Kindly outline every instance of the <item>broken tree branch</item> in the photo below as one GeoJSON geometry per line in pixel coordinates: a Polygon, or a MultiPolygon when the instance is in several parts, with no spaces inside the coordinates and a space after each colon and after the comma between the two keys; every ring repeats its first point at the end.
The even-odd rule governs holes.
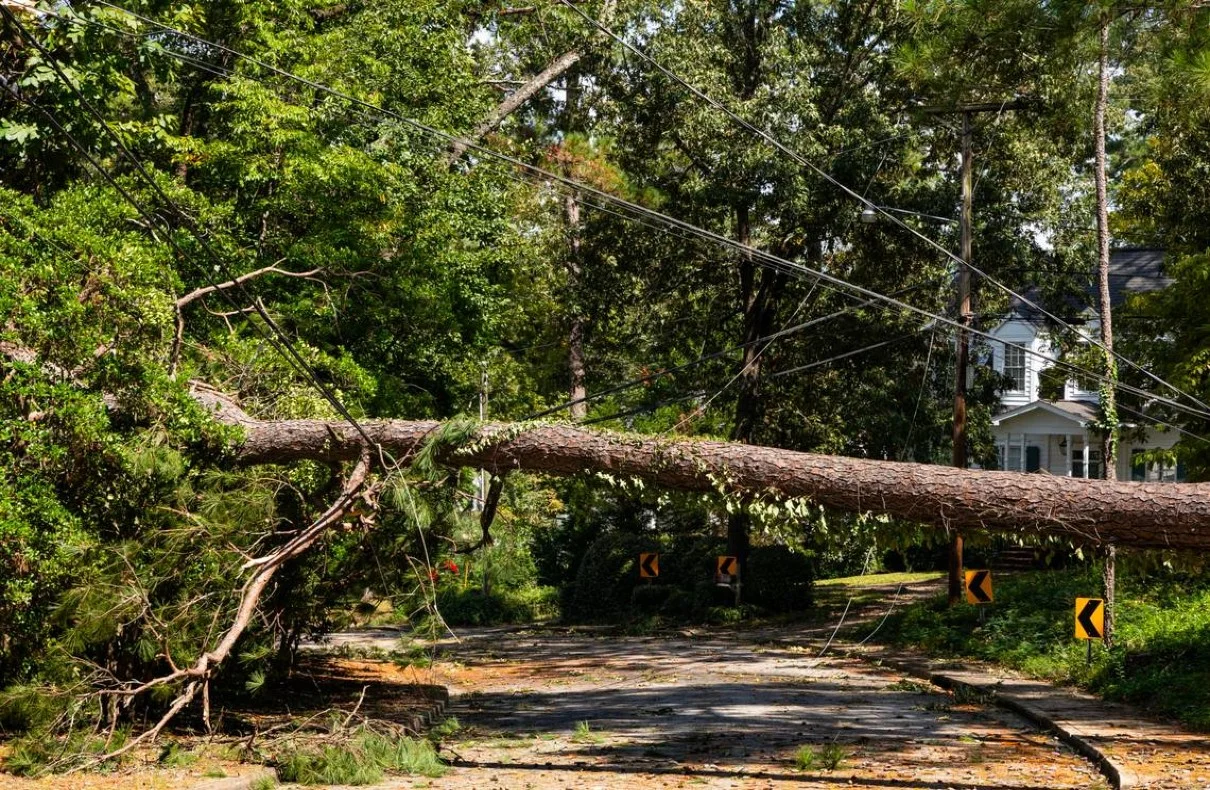
{"type": "Polygon", "coordinates": [[[492,478],[484,498],[483,509],[480,514],[481,539],[473,545],[464,549],[458,549],[456,553],[471,554],[483,547],[493,545],[494,541],[490,531],[496,515],[504,483],[504,475],[492,476],[492,478]]]}
{"type": "Polygon", "coordinates": [[[239,286],[258,277],[268,274],[277,274],[288,277],[309,278],[321,273],[324,269],[318,268],[303,272],[297,272],[280,268],[275,264],[237,276],[230,280],[201,287],[194,290],[178,298],[175,302],[175,333],[169,361],[169,373],[174,374],[178,366],[184,339],[185,324],[184,317],[184,308],[193,302],[207,295],[239,286]]]}
{"type": "MultiPolygon", "coordinates": [[[[447,158],[448,164],[452,165],[465,153],[471,143],[476,143],[499,126],[502,122],[531,98],[565,73],[584,57],[586,50],[581,46],[562,53],[547,65],[542,71],[525,81],[517,90],[510,94],[492,109],[481,123],[469,134],[454,143],[447,158]]],[[[601,25],[607,26],[611,23],[616,7],[616,0],[605,0],[599,19],[601,25]]],[[[593,37],[594,42],[602,40],[602,35],[598,34],[593,37]]]]}
{"type": "Polygon", "coordinates": [[[246,563],[243,569],[253,571],[243,586],[233,621],[214,648],[204,653],[191,665],[142,683],[103,691],[103,695],[121,697],[123,706],[129,706],[136,697],[153,688],[184,681],[185,685],[156,725],[120,747],[75,770],[80,770],[120,756],[146,741],[153,740],[173,718],[193,700],[199,689],[230,654],[255,614],[261,595],[276,572],[290,559],[299,555],[316,542],[323,533],[343,519],[361,497],[371,468],[371,450],[367,447],[362,450],[336,501],[308,527],[268,555],[246,563]]]}

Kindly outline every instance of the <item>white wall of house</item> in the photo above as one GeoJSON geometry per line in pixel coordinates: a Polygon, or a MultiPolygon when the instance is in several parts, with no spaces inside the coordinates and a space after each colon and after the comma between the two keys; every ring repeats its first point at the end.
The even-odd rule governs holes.
{"type": "MultiPolygon", "coordinates": [[[[1070,420],[1040,409],[1008,420],[993,428],[1002,468],[1011,471],[1028,471],[1029,447],[1037,448],[1039,470],[1057,476],[1099,476],[1101,445],[1099,437],[1091,434],[1075,420],[1070,420]]],[[[1176,431],[1163,432],[1152,430],[1147,432],[1144,442],[1133,441],[1121,443],[1116,464],[1118,480],[1129,481],[1134,477],[1134,454],[1139,451],[1173,448],[1180,436],[1176,431]]],[[[1178,471],[1174,464],[1152,464],[1148,467],[1139,469],[1139,473],[1147,481],[1169,481],[1175,479],[1178,471]]]]}
{"type": "MultiPolygon", "coordinates": [[[[1040,326],[1016,316],[988,332],[996,339],[991,344],[991,363],[994,370],[1002,374],[1006,373],[1008,358],[1013,355],[1023,364],[1024,379],[1020,388],[1005,391],[1001,397],[1002,409],[1006,411],[1031,403],[1039,398],[1038,390],[1042,371],[1054,364],[1050,359],[1058,359],[1059,353],[1044,330],[1040,326]],[[1017,352],[1007,349],[1008,345],[1020,347],[1023,351],[1017,352]]],[[[1095,379],[1078,380],[1073,378],[1066,381],[1063,399],[1096,403],[1099,399],[1099,382],[1095,379]]],[[[1088,337],[1099,338],[1099,322],[1091,318],[1081,329],[1088,337]]]]}
{"type": "MultiPolygon", "coordinates": [[[[1010,318],[990,330],[990,363],[995,371],[1013,380],[1013,386],[1001,394],[998,425],[992,427],[1003,468],[1026,472],[1032,467],[1044,474],[1100,477],[1100,437],[1084,427],[1093,416],[1099,399],[1100,380],[1096,374],[1066,380],[1061,402],[1040,402],[1039,387],[1042,372],[1053,365],[1058,353],[1041,322],[1032,322],[1016,311],[1010,318]],[[1072,405],[1073,400],[1089,406],[1072,405]],[[1010,418],[1002,416],[1020,411],[1010,418]]],[[[1170,481],[1178,477],[1181,471],[1175,464],[1164,462],[1135,463],[1141,451],[1169,450],[1179,441],[1179,432],[1150,429],[1143,442],[1125,441],[1119,448],[1115,472],[1118,480],[1170,481]]],[[[1162,254],[1154,250],[1115,250],[1110,266],[1117,262],[1122,273],[1130,278],[1125,287],[1131,291],[1151,291],[1172,282],[1162,275],[1162,254]]],[[[1091,346],[1099,337],[1099,319],[1090,308],[1084,312],[1078,331],[1091,346]]]]}
{"type": "MultiPolygon", "coordinates": [[[[997,340],[991,344],[991,368],[1002,375],[1006,366],[1006,358],[1015,352],[1007,350],[1009,345],[1049,355],[1049,343],[1042,340],[1035,325],[1025,321],[1006,321],[989,333],[997,340]]],[[[1034,354],[1021,352],[1019,358],[1024,367],[1024,374],[1019,381],[1019,387],[1004,391],[999,399],[1004,410],[1014,409],[1038,399],[1038,375],[1043,370],[1042,359],[1034,354]]]]}
{"type": "MultiPolygon", "coordinates": [[[[1170,450],[1180,438],[1179,432],[1172,430],[1165,432],[1154,430],[1147,430],[1145,443],[1131,442],[1122,442],[1119,448],[1117,464],[1119,480],[1130,481],[1133,473],[1132,456],[1137,451],[1159,449],[1170,450]]],[[[1146,480],[1167,481],[1174,479],[1177,471],[1175,465],[1169,464],[1164,468],[1154,465],[1143,472],[1146,480]]]]}

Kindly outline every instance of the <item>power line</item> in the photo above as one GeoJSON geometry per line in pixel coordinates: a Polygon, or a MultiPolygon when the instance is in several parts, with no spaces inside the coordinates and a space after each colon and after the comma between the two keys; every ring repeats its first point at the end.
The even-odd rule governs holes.
{"type": "Polygon", "coordinates": [[[935,332],[930,335],[928,352],[921,378],[921,385],[916,399],[913,413],[903,448],[900,454],[900,458],[906,458],[907,453],[911,446],[911,439],[915,428],[916,422],[927,386],[929,373],[934,349],[935,332]]]}
{"type": "MultiPolygon", "coordinates": [[[[770,268],[797,276],[810,276],[841,289],[847,289],[959,329],[964,326],[956,321],[800,263],[793,262],[668,215],[644,207],[591,186],[560,175],[506,154],[495,151],[477,142],[448,133],[315,81],[297,75],[221,44],[205,40],[103,0],[94,0],[97,4],[112,8],[160,29],[183,37],[193,42],[221,50],[277,75],[389,118],[450,144],[455,144],[493,160],[509,164],[533,175],[587,194],[636,214],[747,256],[770,268]]],[[[1024,349],[1026,353],[1078,372],[1084,376],[1166,404],[1172,408],[1202,417],[1210,417],[1210,407],[1199,410],[1148,391],[1113,381],[1098,372],[1086,370],[1031,349],[1024,349]]],[[[956,256],[886,212],[882,212],[891,220],[952,258],[956,256]]],[[[846,192],[856,194],[850,189],[808,162],[806,164],[846,192]]],[[[988,333],[967,327],[971,334],[1002,342],[988,333]]],[[[1150,377],[1181,394],[1186,394],[1144,370],[1150,377]]],[[[870,202],[857,196],[864,204],[870,202]]]]}
{"type": "MultiPolygon", "coordinates": [[[[774,342],[779,339],[839,317],[862,307],[877,305],[877,300],[869,299],[822,316],[813,318],[762,337],[721,350],[702,355],[695,359],[685,363],[651,373],[577,399],[571,400],[529,415],[522,419],[527,420],[537,419],[569,408],[574,405],[591,401],[624,391],[734,353],[755,345],[774,342]]],[[[927,281],[896,292],[903,293],[925,286],[927,281]]]]}
{"type": "MultiPolygon", "coordinates": [[[[690,235],[675,227],[669,228],[666,222],[654,223],[645,216],[628,214],[613,210],[606,205],[584,197],[581,188],[572,181],[560,178],[546,184],[563,193],[579,195],[582,203],[597,210],[631,222],[636,222],[650,229],[673,236],[684,241],[702,242],[700,235],[690,235]]],[[[874,305],[880,299],[868,299],[852,305],[848,308],[818,319],[814,319],[776,333],[740,345],[728,350],[705,356],[692,362],[664,371],[660,375],[666,375],[744,348],[767,341],[771,343],[780,338],[821,322],[843,314],[852,309],[874,305]]],[[[553,413],[578,403],[589,401],[644,383],[657,376],[634,380],[610,389],[530,415],[523,419],[533,419],[553,413]]],[[[200,68],[216,76],[239,77],[234,72],[165,48],[163,52],[186,63],[200,68]]],[[[385,117],[394,117],[407,123],[411,122],[379,108],[376,117],[367,109],[360,106],[356,106],[352,109],[368,121],[379,120],[385,117]]],[[[99,27],[124,36],[138,36],[133,33],[89,20],[69,19],[57,17],[69,22],[80,22],[99,27]]],[[[515,182],[532,185],[532,181],[518,176],[506,169],[501,168],[495,172],[515,182]]],[[[837,286],[824,284],[824,287],[848,298],[856,300],[858,297],[837,286]]],[[[923,286],[930,281],[893,292],[895,296],[923,286]]],[[[192,38],[189,34],[167,28],[173,32],[192,38]]],[[[256,62],[254,58],[240,54],[240,57],[256,62]]],[[[665,219],[664,215],[652,214],[659,219],[665,219]]],[[[249,77],[253,81],[266,84],[261,80],[249,77]]],[[[307,83],[305,79],[294,77],[294,79],[307,83]]],[[[537,168],[529,168],[539,172],[546,173],[537,168]]],[[[212,43],[198,39],[199,43],[212,43]]],[[[214,44],[214,46],[224,49],[221,45],[214,44]]]]}
{"type": "Polygon", "coordinates": [[[827,359],[806,364],[771,374],[770,378],[776,378],[812,369],[827,364],[838,361],[897,343],[912,337],[925,329],[932,329],[933,325],[925,325],[918,330],[901,335],[894,338],[874,343],[861,348],[842,353],[827,359]]]}
{"type": "Polygon", "coordinates": [[[771,133],[752,124],[720,101],[695,86],[657,61],[640,48],[623,39],[601,22],[591,17],[567,0],[557,0],[582,19],[706,103],[724,114],[760,139],[791,158],[866,207],[881,214],[892,222],[962,266],[979,275],[995,286],[1101,349],[1127,365],[1138,370],[1156,382],[1189,399],[1204,409],[1210,410],[1210,405],[1157,376],[1119,353],[1107,348],[1094,338],[1089,337],[971,263],[963,259],[865,197],[774,137],[771,133]]]}
{"type": "MultiPolygon", "coordinates": [[[[848,358],[872,351],[910,338],[918,334],[920,330],[916,330],[888,340],[878,342],[797,367],[772,374],[771,378],[821,367],[848,358]]],[[[661,407],[693,398],[703,396],[704,392],[700,391],[647,405],[640,406],[621,412],[584,421],[580,424],[588,424],[617,419],[634,414],[655,410],[661,407]]],[[[702,405],[703,410],[709,404],[702,405]]]]}

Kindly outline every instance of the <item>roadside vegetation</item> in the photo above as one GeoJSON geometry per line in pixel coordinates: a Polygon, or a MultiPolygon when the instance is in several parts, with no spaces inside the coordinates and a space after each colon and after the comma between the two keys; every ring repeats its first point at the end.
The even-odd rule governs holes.
{"type": "Polygon", "coordinates": [[[448,770],[438,757],[433,745],[427,740],[395,735],[385,735],[364,728],[342,743],[317,747],[307,746],[284,753],[276,759],[276,775],[280,781],[306,785],[368,785],[380,783],[390,774],[440,777],[448,770]]]}
{"type": "Polygon", "coordinates": [[[1176,572],[1161,568],[1118,575],[1116,644],[1110,651],[1094,641],[1090,664],[1086,644],[1073,638],[1074,598],[1100,596],[1101,570],[1095,563],[1078,568],[995,575],[995,603],[987,607],[985,623],[980,623],[977,608],[963,604],[948,610],[942,598],[909,606],[889,619],[879,638],[887,643],[918,648],[935,655],[968,657],[999,663],[1041,679],[1080,687],[1113,700],[1126,702],[1203,732],[1210,729],[1210,600],[1210,579],[1193,572],[1176,572]]]}
{"type": "MultiPolygon", "coordinates": [[[[977,256],[1000,282],[1067,304],[1090,274],[1089,102],[1101,20],[1094,4],[1010,2],[548,2],[521,9],[457,0],[119,3],[0,3],[0,729],[10,770],[29,772],[119,762],[163,737],[232,736],[231,709],[281,693],[307,642],[356,624],[406,624],[429,636],[449,625],[522,622],[725,623],[810,609],[816,579],[874,570],[874,547],[924,544],[920,525],[830,511],[768,485],[739,490],[721,473],[697,494],[663,492],[601,471],[556,479],[510,471],[484,481],[455,454],[563,419],[669,440],[716,439],[824,454],[931,464],[951,457],[954,346],[941,315],[950,309],[957,225],[916,223],[954,215],[961,139],[949,119],[909,110],[1031,97],[1030,112],[1004,112],[975,132],[979,166],[977,256]],[[338,432],[396,418],[436,426],[404,452],[345,457],[338,432]],[[278,429],[288,421],[326,421],[312,449],[247,456],[256,423],[278,429]],[[582,13],[645,47],[719,102],[704,105],[585,22],[582,13]],[[744,556],[742,599],[713,579],[718,554],[744,556]],[[761,145],[716,109],[723,104],[772,129],[784,148],[761,145]],[[862,222],[857,193],[929,232],[862,222]],[[638,552],[661,553],[659,580],[639,578],[638,552]],[[483,440],[483,418],[501,429],[483,440]]],[[[1208,400],[1203,316],[1210,265],[1210,133],[1210,8],[1168,3],[1113,19],[1116,140],[1115,240],[1165,247],[1179,282],[1138,308],[1149,320],[1118,346],[1208,400]]],[[[967,396],[971,460],[996,463],[990,422],[1004,379],[979,365],[967,396]]],[[[281,765],[290,777],[336,776],[346,755],[325,742],[302,747],[281,765]]],[[[407,750],[363,736],[341,744],[391,772],[407,750]]],[[[1009,296],[988,286],[978,297],[981,317],[1010,309],[1009,296]]],[[[1204,446],[1181,447],[1193,475],[1210,469],[1204,446]]],[[[964,616],[942,612],[935,626],[903,620],[903,638],[964,616]]],[[[1135,668],[1125,662],[1103,685],[1121,690],[1135,668]]],[[[1147,416],[1177,423],[1189,416],[1155,407],[1147,416]]],[[[1156,634],[1144,646],[1156,656],[1173,654],[1156,634]]]]}

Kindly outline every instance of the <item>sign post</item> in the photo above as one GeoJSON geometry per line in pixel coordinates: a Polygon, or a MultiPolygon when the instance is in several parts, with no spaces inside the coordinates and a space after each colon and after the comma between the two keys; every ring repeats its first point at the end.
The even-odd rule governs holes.
{"type": "Polygon", "coordinates": [[[965,594],[967,603],[979,606],[979,624],[985,623],[985,609],[983,605],[992,603],[994,599],[991,574],[989,570],[965,570],[965,594]]]}

